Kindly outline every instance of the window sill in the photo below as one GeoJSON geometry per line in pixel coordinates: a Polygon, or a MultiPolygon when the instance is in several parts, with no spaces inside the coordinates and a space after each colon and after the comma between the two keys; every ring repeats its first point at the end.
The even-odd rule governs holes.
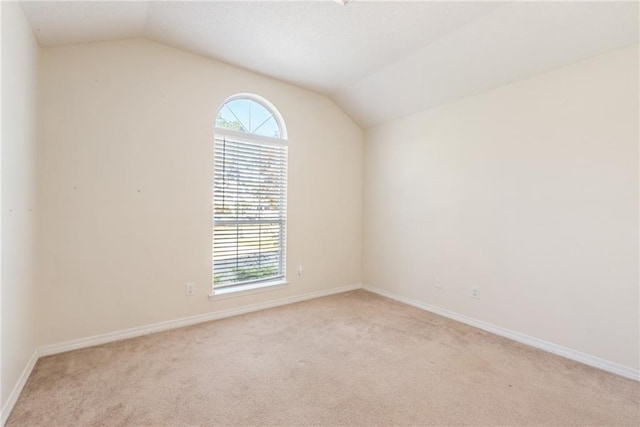
{"type": "Polygon", "coordinates": [[[216,290],[214,289],[209,295],[209,300],[212,301],[247,295],[257,293],[282,289],[288,286],[288,282],[285,280],[277,280],[279,281],[265,282],[234,286],[216,290]]]}

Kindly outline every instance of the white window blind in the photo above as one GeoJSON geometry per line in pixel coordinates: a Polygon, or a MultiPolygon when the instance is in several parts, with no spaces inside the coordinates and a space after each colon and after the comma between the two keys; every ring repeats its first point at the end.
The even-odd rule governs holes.
{"type": "Polygon", "coordinates": [[[214,287],[219,288],[248,283],[281,279],[285,277],[286,190],[287,148],[285,144],[263,143],[246,138],[235,138],[224,135],[215,137],[214,168],[215,172],[214,195],[214,242],[213,259],[214,287]]]}

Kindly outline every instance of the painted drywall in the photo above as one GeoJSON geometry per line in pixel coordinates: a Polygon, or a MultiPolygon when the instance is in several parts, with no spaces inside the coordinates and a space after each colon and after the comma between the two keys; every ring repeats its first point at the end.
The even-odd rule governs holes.
{"type": "Polygon", "coordinates": [[[363,280],[366,284],[610,361],[636,370],[639,366],[638,185],[639,108],[638,45],[634,45],[453,103],[369,129],[365,133],[363,221],[363,280]],[[479,299],[471,298],[472,286],[479,286],[479,299]],[[436,289],[436,278],[441,279],[442,289],[436,289]]]}
{"type": "Polygon", "coordinates": [[[48,345],[174,319],[328,289],[361,282],[361,260],[362,130],[328,98],[287,84],[150,41],[137,39],[42,49],[41,59],[42,237],[41,330],[40,345],[48,345]],[[287,276],[290,283],[287,288],[210,302],[211,272],[213,164],[213,128],[217,110],[226,98],[240,92],[256,93],[276,105],[286,122],[289,140],[287,276]],[[185,283],[196,282],[196,297],[185,297],[185,283]],[[298,278],[295,271],[300,263],[304,268],[304,276],[298,278]]]}
{"type": "Polygon", "coordinates": [[[1,284],[2,288],[1,317],[2,352],[1,365],[1,404],[3,409],[37,348],[37,311],[36,274],[37,248],[35,239],[37,232],[37,80],[39,50],[31,29],[18,3],[2,2],[2,72],[1,87],[2,91],[1,200],[2,211],[1,226],[1,284]]]}

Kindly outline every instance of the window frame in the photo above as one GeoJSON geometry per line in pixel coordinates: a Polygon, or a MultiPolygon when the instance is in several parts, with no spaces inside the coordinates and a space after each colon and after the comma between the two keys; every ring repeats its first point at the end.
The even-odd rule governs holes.
{"type": "MultiPolygon", "coordinates": [[[[212,218],[212,278],[211,291],[209,295],[210,299],[217,299],[244,295],[250,293],[281,289],[287,285],[286,264],[287,226],[288,222],[286,208],[288,196],[288,145],[287,130],[283,117],[275,106],[264,98],[254,94],[240,93],[227,98],[219,107],[216,120],[222,110],[229,102],[242,99],[256,102],[272,114],[279,129],[280,137],[271,137],[230,129],[214,126],[214,145],[220,138],[226,138],[237,142],[281,147],[285,147],[285,163],[284,190],[285,195],[284,232],[281,238],[281,276],[273,278],[252,280],[216,288],[213,282],[215,271],[214,255],[215,235],[215,211],[212,218]]],[[[213,188],[215,193],[215,178],[213,188]]],[[[215,203],[211,205],[215,208],[215,203]]]]}
{"type": "Polygon", "coordinates": [[[271,113],[276,121],[280,130],[280,137],[278,138],[252,134],[248,132],[235,131],[229,129],[214,127],[217,132],[222,131],[227,132],[231,132],[231,135],[250,135],[262,139],[264,138],[265,142],[271,141],[272,142],[288,143],[288,134],[284,119],[277,108],[270,102],[266,99],[258,95],[249,93],[238,93],[226,99],[220,106],[217,111],[216,118],[217,118],[220,112],[225,105],[233,101],[245,99],[255,102],[261,105],[271,113]]]}

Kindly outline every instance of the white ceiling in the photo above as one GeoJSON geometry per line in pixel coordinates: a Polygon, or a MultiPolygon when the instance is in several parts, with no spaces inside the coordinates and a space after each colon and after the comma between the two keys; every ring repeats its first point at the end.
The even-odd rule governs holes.
{"type": "Polygon", "coordinates": [[[163,1],[117,2],[74,1],[70,2],[21,2],[41,47],[135,37],[144,37],[277,78],[330,96],[364,128],[466,96],[639,41],[638,2],[535,2],[529,3],[402,1],[352,1],[344,6],[332,0],[284,2],[252,1],[167,2],[163,1]]]}

